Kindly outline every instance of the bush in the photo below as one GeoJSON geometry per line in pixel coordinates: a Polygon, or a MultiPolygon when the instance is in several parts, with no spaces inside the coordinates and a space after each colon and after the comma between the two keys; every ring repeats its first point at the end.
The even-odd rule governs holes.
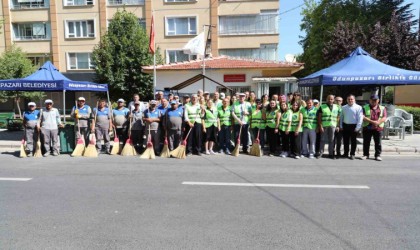
{"type": "Polygon", "coordinates": [[[396,108],[402,109],[411,114],[413,114],[414,124],[414,130],[419,131],[420,131],[420,107],[404,106],[396,106],[396,108]]]}

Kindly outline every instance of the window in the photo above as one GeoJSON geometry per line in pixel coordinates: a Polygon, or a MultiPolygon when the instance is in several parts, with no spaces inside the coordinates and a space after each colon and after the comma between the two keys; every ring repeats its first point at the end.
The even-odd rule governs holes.
{"type": "Polygon", "coordinates": [[[255,34],[278,34],[278,15],[277,10],[262,10],[259,15],[249,15],[227,16],[219,16],[219,35],[232,35],[255,34]]]}
{"type": "Polygon", "coordinates": [[[93,64],[92,66],[91,53],[68,53],[68,67],[66,67],[70,70],[81,70],[94,69],[94,68],[93,64]]]}
{"type": "Polygon", "coordinates": [[[184,53],[183,50],[166,50],[166,63],[171,63],[187,61],[198,59],[196,55],[189,55],[184,53]]]}
{"type": "Polygon", "coordinates": [[[39,22],[37,23],[15,23],[11,26],[13,26],[14,40],[42,40],[51,39],[51,31],[50,24],[48,23],[39,22]]]}
{"type": "Polygon", "coordinates": [[[30,61],[31,59],[32,64],[38,67],[42,66],[46,61],[51,61],[51,59],[49,55],[47,54],[43,54],[45,55],[30,55],[27,57],[30,61]]]}
{"type": "Polygon", "coordinates": [[[66,38],[91,38],[95,37],[94,21],[92,20],[84,20],[80,21],[67,21],[66,23],[66,27],[67,31],[66,38]]]}
{"type": "Polygon", "coordinates": [[[170,36],[181,35],[193,35],[197,34],[197,24],[196,17],[167,17],[166,20],[166,35],[170,36]]]}
{"type": "Polygon", "coordinates": [[[145,29],[146,29],[146,19],[144,18],[139,18],[138,21],[141,27],[145,29]]]}
{"type": "Polygon", "coordinates": [[[258,48],[252,49],[223,49],[219,50],[219,54],[228,56],[233,57],[245,58],[254,59],[269,60],[274,61],[278,60],[277,45],[278,44],[266,44],[261,46],[258,50],[258,48]]]}
{"type": "Polygon", "coordinates": [[[92,0],[64,0],[64,5],[67,6],[78,6],[93,5],[94,3],[94,1],[92,0]]]}
{"type": "Polygon", "coordinates": [[[145,0],[108,0],[108,5],[143,5],[145,4],[145,0]]]}
{"type": "Polygon", "coordinates": [[[24,9],[43,8],[48,8],[49,6],[49,0],[12,0],[11,3],[11,9],[24,9]]]}
{"type": "Polygon", "coordinates": [[[178,2],[195,2],[198,0],[165,0],[165,2],[171,3],[178,2]]]}

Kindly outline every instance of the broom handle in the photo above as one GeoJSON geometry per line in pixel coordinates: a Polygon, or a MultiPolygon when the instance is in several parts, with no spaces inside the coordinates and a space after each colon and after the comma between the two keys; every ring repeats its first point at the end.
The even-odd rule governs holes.
{"type": "Polygon", "coordinates": [[[92,126],[91,130],[93,130],[93,129],[96,125],[97,114],[99,110],[98,103],[99,103],[97,100],[96,107],[96,112],[95,112],[92,126]]]}
{"type": "Polygon", "coordinates": [[[185,142],[187,140],[191,131],[195,124],[198,117],[199,113],[197,113],[194,120],[192,128],[191,126],[184,140],[185,142]]]}
{"type": "MultiPolygon", "coordinates": [[[[113,125],[114,125],[113,121],[114,122],[113,112],[112,105],[112,103],[110,102],[108,103],[109,107],[108,108],[110,113],[112,124],[113,125]]],[[[117,135],[116,134],[116,130],[114,126],[112,126],[112,128],[114,132],[114,139],[117,135]]]]}

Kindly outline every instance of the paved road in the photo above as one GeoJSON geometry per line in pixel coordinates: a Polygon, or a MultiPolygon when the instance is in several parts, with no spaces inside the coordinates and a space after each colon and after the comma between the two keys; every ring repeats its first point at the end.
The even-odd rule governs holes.
{"type": "Polygon", "coordinates": [[[420,249],[420,158],[407,156],[385,157],[383,162],[372,161],[288,159],[242,156],[237,158],[217,156],[190,157],[186,160],[168,159],[143,160],[133,157],[101,156],[97,159],[73,158],[65,156],[36,159],[20,159],[7,154],[0,154],[0,178],[12,177],[33,178],[26,182],[0,180],[0,249],[420,249]],[[204,182],[333,185],[366,185],[370,189],[348,189],[184,185],[185,181],[204,182]]]}

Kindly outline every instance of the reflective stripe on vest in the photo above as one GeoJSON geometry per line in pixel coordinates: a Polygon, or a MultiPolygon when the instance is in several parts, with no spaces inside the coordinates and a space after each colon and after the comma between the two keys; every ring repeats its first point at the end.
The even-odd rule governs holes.
{"type": "MultiPolygon", "coordinates": [[[[370,120],[371,116],[371,108],[369,104],[365,104],[367,105],[363,106],[365,112],[365,116],[369,118],[370,120]]],[[[380,111],[379,119],[380,121],[383,117],[384,106],[379,105],[380,111]]],[[[366,121],[364,121],[362,125],[363,127],[367,127],[370,123],[366,121]]],[[[379,127],[383,128],[385,123],[384,122],[380,124],[379,127]]]]}
{"type": "Polygon", "coordinates": [[[218,109],[218,116],[220,120],[220,125],[231,126],[231,107],[227,107],[226,110],[223,110],[223,107],[222,107],[218,109]]]}
{"type": "Polygon", "coordinates": [[[336,127],[337,125],[337,119],[339,111],[339,107],[335,104],[333,104],[333,107],[331,111],[329,107],[327,104],[323,104],[321,105],[322,113],[322,126],[327,127],[332,127],[330,126],[336,127]]]}
{"type": "Polygon", "coordinates": [[[185,107],[188,113],[188,118],[191,123],[196,122],[201,124],[201,119],[200,115],[201,109],[199,104],[195,104],[194,106],[191,104],[189,103],[185,105],[185,107]]]}
{"type": "Polygon", "coordinates": [[[276,118],[278,110],[277,109],[273,111],[271,111],[266,113],[266,126],[270,128],[275,128],[276,124],[276,118]]]}
{"type": "MultiPolygon", "coordinates": [[[[291,127],[290,131],[296,131],[297,128],[299,124],[300,111],[296,111],[298,112],[293,112],[292,114],[292,118],[291,127]]],[[[301,126],[298,132],[302,132],[302,128],[301,126]]]]}
{"type": "Polygon", "coordinates": [[[312,129],[316,129],[317,127],[317,108],[312,108],[311,110],[307,110],[307,109],[302,110],[303,120],[303,127],[305,128],[312,129]]]}
{"type": "Polygon", "coordinates": [[[290,110],[288,110],[282,114],[280,120],[280,124],[279,126],[281,131],[285,131],[287,130],[290,118],[291,114],[292,116],[292,111],[290,110]]]}
{"type": "Polygon", "coordinates": [[[213,125],[216,127],[217,127],[217,119],[218,113],[217,109],[209,110],[208,108],[206,111],[206,115],[204,121],[206,129],[207,128],[213,125]]]}
{"type": "Polygon", "coordinates": [[[265,122],[262,118],[262,111],[260,110],[255,110],[252,114],[251,124],[251,128],[257,128],[264,129],[265,127],[265,122]]]}

